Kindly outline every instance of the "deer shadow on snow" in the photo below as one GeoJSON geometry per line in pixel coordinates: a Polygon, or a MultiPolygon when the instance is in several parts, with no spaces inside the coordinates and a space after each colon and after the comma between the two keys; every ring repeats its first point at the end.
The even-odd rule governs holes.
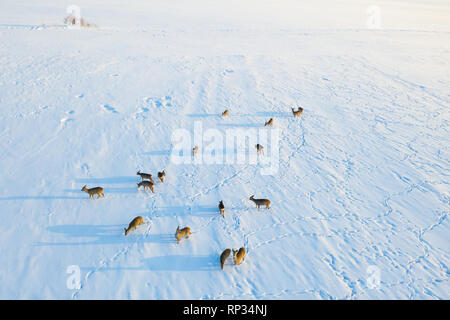
{"type": "Polygon", "coordinates": [[[201,271],[220,270],[219,255],[166,255],[164,256],[160,256],[148,258],[143,260],[144,265],[146,270],[157,271],[201,271]]]}
{"type": "Polygon", "coordinates": [[[204,217],[211,217],[220,213],[217,206],[194,205],[195,206],[170,206],[156,207],[153,212],[156,216],[180,216],[184,215],[204,217]]]}
{"type": "Polygon", "coordinates": [[[84,184],[121,184],[138,182],[142,179],[137,175],[135,176],[119,176],[100,178],[79,178],[75,179],[76,184],[77,183],[84,184]]]}
{"type": "Polygon", "coordinates": [[[120,176],[101,178],[79,178],[75,179],[75,182],[80,184],[80,188],[80,189],[64,189],[63,192],[68,193],[82,193],[81,188],[82,185],[85,185],[89,188],[96,187],[98,186],[103,188],[105,194],[126,194],[137,193],[137,188],[136,184],[142,180],[138,175],[134,176],[120,176]],[[103,186],[106,184],[126,184],[131,186],[129,187],[113,187],[103,186]]]}
{"type": "Polygon", "coordinates": [[[172,271],[184,272],[203,271],[220,271],[219,255],[165,255],[161,256],[158,256],[142,259],[140,265],[127,267],[105,267],[97,270],[93,267],[82,267],[81,269],[86,271],[86,272],[95,270],[100,272],[117,271],[153,271],[157,272],[172,271]]]}
{"type": "Polygon", "coordinates": [[[171,150],[170,149],[166,150],[154,150],[141,153],[144,155],[161,156],[170,156],[171,152],[171,150]]]}
{"type": "MultiPolygon", "coordinates": [[[[137,182],[135,182],[135,187],[119,188],[104,187],[99,184],[94,185],[94,184],[90,185],[86,185],[89,187],[87,188],[92,188],[94,186],[101,186],[104,190],[105,195],[110,194],[131,194],[138,193],[137,182]]],[[[77,193],[84,194],[84,192],[79,189],[64,189],[63,192],[68,193],[77,193]]],[[[87,198],[85,197],[80,197],[80,199],[87,198]]],[[[94,198],[97,199],[96,195],[94,198]]]]}
{"type": "Polygon", "coordinates": [[[84,199],[84,197],[80,195],[81,196],[74,197],[76,196],[71,196],[55,195],[57,196],[51,195],[26,195],[22,196],[18,196],[0,197],[0,201],[24,200],[77,200],[84,199]]]}
{"type": "Polygon", "coordinates": [[[94,245],[116,244],[133,243],[177,243],[174,234],[150,234],[145,235],[145,227],[141,226],[136,229],[131,231],[126,237],[124,234],[124,229],[129,225],[57,225],[46,228],[49,232],[64,235],[66,239],[70,239],[73,241],[53,242],[38,242],[33,245],[40,246],[71,246],[94,245]]]}

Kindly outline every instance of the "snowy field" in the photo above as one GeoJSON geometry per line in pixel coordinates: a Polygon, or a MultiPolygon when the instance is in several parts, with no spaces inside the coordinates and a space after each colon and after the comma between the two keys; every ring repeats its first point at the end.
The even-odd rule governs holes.
{"type": "MultiPolygon", "coordinates": [[[[354,0],[143,1],[95,0],[60,1],[2,0],[0,6],[0,299],[450,299],[449,263],[450,87],[450,3],[445,0],[376,1],[354,0]],[[263,163],[176,163],[172,157],[175,145],[173,134],[185,130],[194,138],[194,126],[225,135],[242,129],[257,133],[271,117],[275,119],[272,131],[280,134],[273,150],[267,145],[265,156],[279,154],[274,174],[262,174],[263,163]],[[76,29],[63,25],[68,5],[80,6],[82,18],[98,27],[76,29]],[[218,259],[224,248],[247,248],[245,262],[234,267],[230,258],[222,271],[218,259]],[[154,174],[155,193],[137,189],[138,170],[154,174]],[[190,226],[192,236],[177,244],[174,235],[177,226],[190,226]],[[82,186],[104,188],[105,197],[98,200],[81,191],[82,186]],[[271,208],[258,211],[249,196],[271,199],[271,208]],[[123,230],[136,215],[147,222],[125,236],[123,230]],[[304,107],[302,117],[294,119],[290,107],[304,107]],[[217,205],[221,199],[226,205],[225,219],[219,215],[217,205]],[[156,181],[157,172],[166,169],[166,182],[156,181]],[[225,119],[219,115],[227,108],[231,114],[225,119]]],[[[247,154],[256,152],[251,144],[247,154]]]]}

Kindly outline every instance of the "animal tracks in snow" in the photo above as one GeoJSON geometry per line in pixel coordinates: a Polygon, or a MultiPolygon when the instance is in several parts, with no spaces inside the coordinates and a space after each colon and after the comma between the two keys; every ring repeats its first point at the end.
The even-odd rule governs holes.
{"type": "Polygon", "coordinates": [[[108,104],[105,104],[101,106],[103,109],[103,110],[113,114],[119,114],[119,113],[115,108],[108,104]]]}
{"type": "Polygon", "coordinates": [[[150,97],[148,97],[144,98],[144,101],[149,107],[154,108],[163,108],[172,107],[172,97],[170,96],[164,96],[160,98],[150,97]]]}

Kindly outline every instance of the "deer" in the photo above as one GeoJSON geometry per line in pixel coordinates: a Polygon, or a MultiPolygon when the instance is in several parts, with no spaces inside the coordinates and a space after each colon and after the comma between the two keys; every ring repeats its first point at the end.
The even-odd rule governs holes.
{"type": "Polygon", "coordinates": [[[90,198],[94,198],[92,197],[96,194],[98,195],[97,199],[101,197],[99,196],[103,196],[104,198],[103,189],[102,187],[98,187],[90,188],[91,189],[86,188],[86,184],[81,190],[89,194],[90,198]]]}
{"type": "Polygon", "coordinates": [[[259,211],[260,206],[266,206],[267,209],[270,209],[270,204],[271,204],[270,200],[266,199],[255,199],[253,195],[249,198],[249,199],[255,203],[259,211]]]}
{"type": "Polygon", "coordinates": [[[197,153],[199,148],[197,147],[199,146],[195,146],[192,150],[192,153],[194,157],[195,157],[197,153]]]}
{"type": "Polygon", "coordinates": [[[228,109],[223,112],[222,113],[222,117],[225,117],[229,115],[229,110],[228,109]]]}
{"type": "Polygon", "coordinates": [[[227,259],[230,256],[231,250],[228,248],[224,250],[220,256],[220,262],[222,271],[224,267],[224,265],[227,259]]]}
{"type": "Polygon", "coordinates": [[[179,243],[182,237],[189,238],[190,234],[191,236],[191,231],[189,227],[186,227],[180,230],[178,225],[175,235],[176,240],[177,238],[177,243],[179,243]]]}
{"type": "Polygon", "coordinates": [[[145,179],[152,181],[153,181],[152,176],[151,174],[143,173],[140,172],[140,169],[137,173],[138,176],[139,174],[143,182],[144,178],[145,179]]]}
{"type": "Polygon", "coordinates": [[[141,186],[145,187],[144,188],[144,191],[149,188],[152,192],[153,194],[154,192],[154,183],[151,179],[151,181],[144,180],[139,183],[137,183],[138,187],[138,191],[141,186]]]}
{"type": "Polygon", "coordinates": [[[246,249],[242,247],[238,250],[234,250],[233,248],[233,260],[235,265],[238,264],[238,265],[243,261],[245,256],[246,250],[246,249]]]}
{"type": "Polygon", "coordinates": [[[164,182],[165,174],[165,170],[161,171],[163,172],[158,172],[158,177],[162,183],[164,182]]]}
{"type": "Polygon", "coordinates": [[[260,144],[256,144],[255,146],[258,154],[262,153],[264,156],[264,147],[260,144]]]}
{"type": "Polygon", "coordinates": [[[265,126],[273,126],[273,122],[274,122],[273,118],[270,118],[269,121],[265,122],[265,126]]]}
{"type": "Polygon", "coordinates": [[[132,230],[137,228],[140,224],[145,224],[142,217],[141,216],[137,216],[139,217],[134,218],[130,223],[128,227],[129,228],[124,228],[125,232],[125,236],[132,230]]]}
{"type": "Polygon", "coordinates": [[[220,204],[218,206],[220,214],[224,217],[225,211],[225,207],[222,200],[218,203],[220,204]]]}
{"type": "Polygon", "coordinates": [[[299,110],[295,111],[294,108],[290,108],[292,109],[292,114],[293,112],[294,117],[296,117],[300,116],[303,111],[303,108],[302,107],[298,107],[298,109],[299,110]]]}

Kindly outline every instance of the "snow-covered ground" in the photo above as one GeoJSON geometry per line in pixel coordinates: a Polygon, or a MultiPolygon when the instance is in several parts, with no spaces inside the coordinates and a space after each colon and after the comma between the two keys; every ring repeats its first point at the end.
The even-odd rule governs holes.
{"type": "Polygon", "coordinates": [[[0,5],[0,299],[450,299],[449,269],[450,81],[450,4],[444,0],[376,1],[336,0],[306,1],[206,1],[125,1],[113,0],[45,1],[1,0],[0,5]],[[278,170],[272,175],[261,174],[261,164],[176,164],[170,156],[174,148],[173,134],[185,129],[194,135],[194,125],[225,134],[241,129],[257,132],[271,116],[280,135],[278,170]],[[79,30],[62,26],[68,5],[79,5],[83,19],[99,27],[79,30]],[[153,173],[166,169],[166,183],[156,182],[154,194],[137,188],[137,170],[153,173]],[[247,247],[246,260],[237,267],[228,262],[221,271],[218,257],[225,248],[247,247]],[[84,185],[104,187],[105,198],[92,200],[81,189],[84,185]],[[192,236],[177,245],[174,235],[177,225],[191,227],[192,236]],[[139,214],[147,223],[124,237],[123,228],[139,214]],[[272,208],[258,211],[248,197],[270,198],[272,208]],[[304,106],[303,117],[294,119],[290,107],[304,106]],[[218,214],[219,199],[226,203],[225,219],[218,214]],[[80,269],[81,288],[71,286],[77,274],[80,269]],[[223,120],[219,114],[228,107],[231,115],[223,120]]]}

